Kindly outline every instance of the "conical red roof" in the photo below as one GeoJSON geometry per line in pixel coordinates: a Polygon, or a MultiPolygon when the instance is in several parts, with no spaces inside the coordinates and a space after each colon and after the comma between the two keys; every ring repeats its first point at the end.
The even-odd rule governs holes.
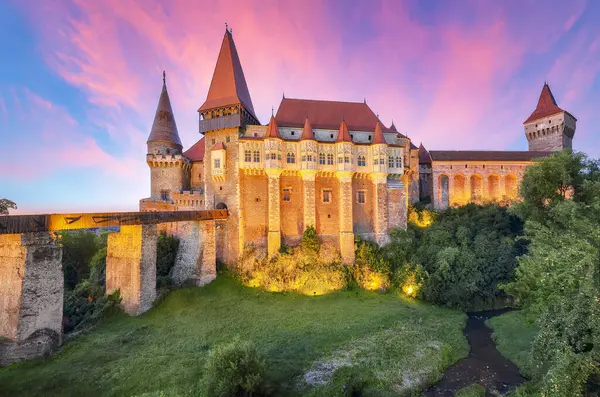
{"type": "Polygon", "coordinates": [[[179,136],[171,104],[166,85],[165,73],[163,71],[163,85],[151,131],[149,136],[147,142],[156,141],[160,141],[171,142],[181,146],[181,142],[179,136]]]}
{"type": "Polygon", "coordinates": [[[339,130],[337,137],[336,142],[352,142],[352,140],[350,136],[346,122],[343,120],[340,125],[339,130]]]}
{"type": "Polygon", "coordinates": [[[251,99],[239,57],[230,31],[226,30],[215,68],[211,83],[206,100],[203,105],[199,108],[199,112],[210,109],[224,106],[242,104],[246,110],[256,118],[251,99]]]}
{"type": "Polygon", "coordinates": [[[302,134],[300,140],[316,140],[316,139],[309,120],[307,116],[305,121],[302,134]]]}
{"type": "Polygon", "coordinates": [[[378,121],[375,128],[373,139],[371,143],[374,144],[386,144],[385,138],[384,137],[382,128],[383,128],[382,124],[378,121]]]}
{"type": "Polygon", "coordinates": [[[271,116],[270,122],[269,123],[267,127],[266,133],[264,137],[265,139],[268,138],[272,138],[281,139],[281,135],[280,135],[276,121],[274,116],[271,116]]]}
{"type": "Polygon", "coordinates": [[[541,92],[536,109],[534,111],[524,123],[525,124],[535,120],[549,116],[555,114],[565,111],[559,107],[550,89],[549,85],[545,83],[541,92]]]}

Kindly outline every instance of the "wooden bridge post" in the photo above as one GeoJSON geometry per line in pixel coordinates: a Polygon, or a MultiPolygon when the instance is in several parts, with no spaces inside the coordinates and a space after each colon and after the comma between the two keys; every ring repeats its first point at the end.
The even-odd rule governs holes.
{"type": "Polygon", "coordinates": [[[62,248],[58,246],[54,233],[44,232],[31,232],[20,234],[0,234],[0,366],[48,354],[62,343],[63,298],[64,288],[62,265],[62,248]]]}
{"type": "Polygon", "coordinates": [[[150,309],[156,296],[156,266],[157,244],[157,225],[135,225],[133,226],[121,226],[120,232],[108,234],[108,242],[106,264],[106,293],[110,294],[119,288],[122,299],[122,306],[129,315],[138,315],[150,309]]]}

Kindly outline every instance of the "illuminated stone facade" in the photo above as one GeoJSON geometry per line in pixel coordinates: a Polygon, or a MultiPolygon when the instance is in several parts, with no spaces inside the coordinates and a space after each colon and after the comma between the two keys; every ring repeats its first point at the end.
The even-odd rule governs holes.
{"type": "Polygon", "coordinates": [[[407,204],[429,199],[436,209],[473,202],[510,200],[518,198],[517,189],[526,167],[536,158],[569,146],[575,130],[575,118],[557,106],[548,86],[544,86],[537,109],[524,124],[531,151],[519,152],[427,151],[422,145],[419,149],[392,124],[386,128],[365,102],[359,103],[284,98],[266,126],[258,122],[231,33],[226,31],[206,100],[198,110],[201,140],[183,153],[165,83],[148,143],[147,162],[151,169],[151,197],[139,201],[141,211],[205,209],[228,209],[231,217],[216,224],[216,257],[225,263],[234,264],[248,243],[261,248],[270,256],[279,252],[282,244],[297,246],[306,227],[314,226],[322,242],[336,246],[345,262],[353,262],[355,235],[385,245],[390,229],[406,227],[407,204]],[[555,126],[546,130],[542,127],[551,123],[555,126]]]}

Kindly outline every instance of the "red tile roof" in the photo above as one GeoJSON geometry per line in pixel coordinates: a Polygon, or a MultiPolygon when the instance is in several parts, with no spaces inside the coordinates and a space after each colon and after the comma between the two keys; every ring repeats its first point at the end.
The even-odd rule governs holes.
{"type": "Polygon", "coordinates": [[[203,161],[204,156],[205,152],[205,144],[204,137],[202,137],[193,145],[186,151],[182,154],[189,159],[194,162],[197,161],[203,161]]]}
{"type": "Polygon", "coordinates": [[[240,61],[231,33],[227,29],[223,40],[206,100],[202,106],[198,109],[199,112],[210,109],[224,106],[242,104],[246,110],[256,118],[253,106],[240,61]]]}
{"type": "Polygon", "coordinates": [[[336,142],[352,142],[352,140],[350,136],[347,124],[345,120],[342,120],[341,124],[339,125],[339,129],[338,134],[336,140],[336,142]]]}
{"type": "Polygon", "coordinates": [[[537,151],[429,151],[432,161],[496,161],[519,162],[528,162],[532,160],[550,155],[553,152],[537,151]]]}
{"type": "Polygon", "coordinates": [[[308,118],[308,116],[305,120],[305,121],[302,134],[300,140],[316,140],[312,127],[308,118]]]}
{"type": "MultiPolygon", "coordinates": [[[[313,128],[318,129],[338,129],[342,120],[346,122],[348,129],[355,131],[372,131],[379,119],[367,104],[363,103],[316,100],[297,99],[283,98],[276,115],[277,124],[281,126],[300,128],[303,126],[306,117],[309,117],[313,128]]],[[[383,132],[392,132],[387,127],[383,127],[383,132]]]]}
{"type": "Polygon", "coordinates": [[[375,127],[374,134],[372,141],[372,144],[385,144],[386,142],[384,137],[383,134],[382,128],[384,128],[381,123],[382,122],[377,122],[375,127]]]}
{"type": "Polygon", "coordinates": [[[550,89],[549,85],[545,83],[542,89],[538,102],[536,109],[534,111],[524,123],[525,124],[535,120],[549,116],[555,114],[565,111],[559,107],[550,89]]]}
{"type": "Polygon", "coordinates": [[[270,138],[274,138],[281,139],[281,136],[278,129],[277,123],[274,116],[271,116],[270,122],[269,123],[264,137],[265,139],[270,138]]]}
{"type": "Polygon", "coordinates": [[[427,150],[423,145],[422,142],[419,147],[419,163],[422,164],[431,164],[432,160],[430,153],[427,150]]]}
{"type": "Polygon", "coordinates": [[[223,143],[221,142],[219,142],[212,147],[211,151],[220,150],[224,150],[226,149],[223,143]]]}

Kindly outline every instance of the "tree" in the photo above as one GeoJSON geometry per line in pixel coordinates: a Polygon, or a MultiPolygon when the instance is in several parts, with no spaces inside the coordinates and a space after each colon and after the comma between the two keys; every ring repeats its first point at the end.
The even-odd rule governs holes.
{"type": "Polygon", "coordinates": [[[13,201],[3,198],[1,199],[0,200],[0,215],[8,215],[9,213],[9,209],[17,209],[17,206],[13,201]]]}

